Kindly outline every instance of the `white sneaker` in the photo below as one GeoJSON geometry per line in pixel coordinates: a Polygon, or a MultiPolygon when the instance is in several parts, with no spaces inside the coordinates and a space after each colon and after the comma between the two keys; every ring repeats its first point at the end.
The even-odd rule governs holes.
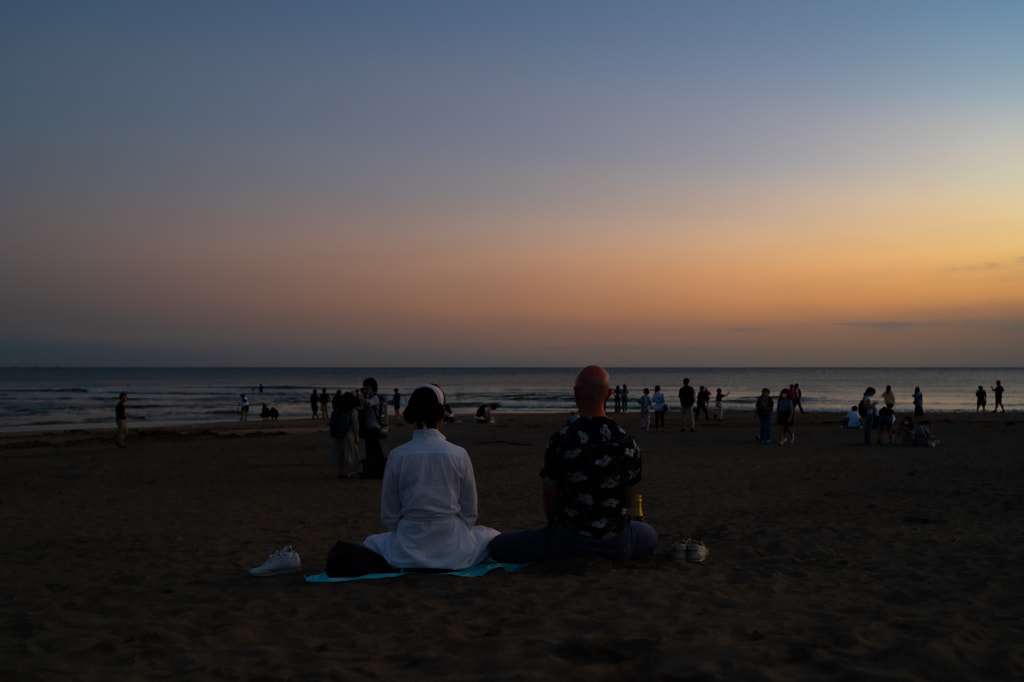
{"type": "Polygon", "coordinates": [[[268,559],[260,566],[250,570],[250,574],[257,577],[264,577],[285,574],[301,572],[301,564],[299,554],[294,550],[292,546],[287,546],[270,555],[268,559]]]}
{"type": "Polygon", "coordinates": [[[709,556],[709,551],[703,543],[691,539],[675,541],[666,551],[666,556],[671,560],[677,562],[685,562],[699,563],[704,561],[709,556]]]}
{"type": "Polygon", "coordinates": [[[709,551],[703,543],[693,540],[687,540],[686,545],[686,559],[688,562],[699,563],[704,561],[709,556],[709,551]]]}
{"type": "Polygon", "coordinates": [[[686,560],[686,541],[675,541],[666,551],[666,555],[671,561],[682,562],[686,560]]]}

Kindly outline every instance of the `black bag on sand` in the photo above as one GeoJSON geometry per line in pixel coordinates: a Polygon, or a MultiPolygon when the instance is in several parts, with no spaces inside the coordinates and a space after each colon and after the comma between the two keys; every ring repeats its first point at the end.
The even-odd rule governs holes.
{"type": "Polygon", "coordinates": [[[326,565],[326,572],[329,577],[356,577],[369,574],[380,573],[393,573],[397,571],[380,555],[361,544],[338,541],[329,553],[326,565]]]}

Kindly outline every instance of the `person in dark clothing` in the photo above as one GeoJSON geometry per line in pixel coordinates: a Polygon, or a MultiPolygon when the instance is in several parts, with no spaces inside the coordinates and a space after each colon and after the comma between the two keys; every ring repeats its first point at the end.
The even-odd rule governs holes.
{"type": "Polygon", "coordinates": [[[688,378],[684,378],[683,385],[679,391],[679,397],[683,414],[682,431],[686,431],[689,423],[689,431],[694,431],[696,422],[694,414],[694,405],[696,401],[696,396],[694,388],[690,386],[688,378]]]}

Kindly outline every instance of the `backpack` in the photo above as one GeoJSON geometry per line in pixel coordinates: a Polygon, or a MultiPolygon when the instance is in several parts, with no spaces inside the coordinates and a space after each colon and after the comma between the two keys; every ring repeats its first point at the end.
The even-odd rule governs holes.
{"type": "Polygon", "coordinates": [[[867,398],[865,397],[859,402],[858,407],[858,413],[863,420],[867,415],[867,411],[866,402],[867,398]]]}
{"type": "Polygon", "coordinates": [[[385,558],[361,544],[340,541],[330,550],[326,563],[326,574],[330,577],[356,577],[369,574],[384,573],[393,573],[397,570],[389,564],[385,558]]]}

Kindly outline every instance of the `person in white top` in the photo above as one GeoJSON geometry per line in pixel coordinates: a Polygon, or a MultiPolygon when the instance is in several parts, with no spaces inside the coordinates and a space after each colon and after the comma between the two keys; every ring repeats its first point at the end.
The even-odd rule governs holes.
{"type": "Polygon", "coordinates": [[[854,428],[859,429],[861,426],[860,416],[856,405],[852,405],[850,410],[843,419],[843,428],[854,428]]]}
{"type": "Polygon", "coordinates": [[[381,519],[390,532],[368,536],[362,544],[382,556],[392,567],[459,570],[490,560],[487,543],[500,533],[492,528],[475,525],[477,517],[477,494],[472,464],[466,450],[448,441],[439,429],[444,416],[444,394],[436,385],[428,384],[413,390],[403,414],[405,421],[416,425],[412,440],[392,450],[388,458],[382,485],[381,519]]]}
{"type": "Polygon", "coordinates": [[[660,385],[656,385],[652,397],[652,408],[655,416],[654,421],[654,425],[656,430],[660,431],[664,430],[664,418],[668,408],[664,394],[661,390],[660,385]]]}

